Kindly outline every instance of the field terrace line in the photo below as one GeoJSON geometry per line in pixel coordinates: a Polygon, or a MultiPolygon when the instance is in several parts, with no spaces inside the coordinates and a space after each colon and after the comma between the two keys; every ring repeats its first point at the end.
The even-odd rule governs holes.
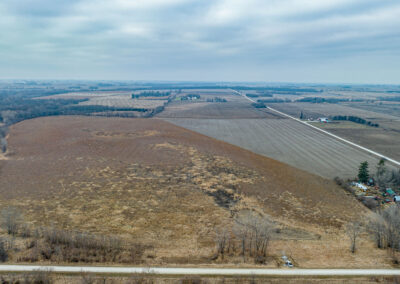
{"type": "MultiPolygon", "coordinates": [[[[363,150],[380,158],[382,158],[398,166],[400,166],[400,162],[369,149],[357,144],[345,139],[341,137],[324,130],[310,124],[287,114],[267,106],[267,110],[268,109],[277,113],[281,115],[285,116],[308,126],[326,134],[346,143],[363,150]]],[[[248,97],[244,94],[235,90],[231,89],[234,93],[238,94],[248,100],[254,103],[256,103],[257,102],[248,97]]]]}

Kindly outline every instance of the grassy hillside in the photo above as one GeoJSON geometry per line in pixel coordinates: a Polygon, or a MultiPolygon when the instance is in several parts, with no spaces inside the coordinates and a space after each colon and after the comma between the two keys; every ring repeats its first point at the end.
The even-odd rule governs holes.
{"type": "MultiPolygon", "coordinates": [[[[325,243],[329,264],[334,260],[335,252],[346,253],[348,243],[338,241],[337,237],[343,237],[343,227],[350,219],[364,215],[366,210],[332,182],[279,162],[157,119],[135,119],[84,117],[74,117],[41,118],[22,122],[11,127],[9,141],[8,160],[0,160],[0,206],[16,206],[31,226],[83,231],[104,235],[113,235],[142,244],[147,248],[143,261],[147,263],[214,263],[211,259],[215,251],[216,232],[222,228],[230,228],[235,217],[249,211],[262,216],[268,216],[274,224],[274,246],[271,250],[271,255],[278,255],[287,248],[292,248],[298,259],[304,265],[311,265],[319,260],[308,257],[318,252],[321,244],[325,243]],[[296,241],[304,241],[301,246],[296,241]]],[[[368,263],[361,253],[355,263],[368,263]]],[[[367,242],[365,246],[370,251],[373,245],[367,242]]]]}

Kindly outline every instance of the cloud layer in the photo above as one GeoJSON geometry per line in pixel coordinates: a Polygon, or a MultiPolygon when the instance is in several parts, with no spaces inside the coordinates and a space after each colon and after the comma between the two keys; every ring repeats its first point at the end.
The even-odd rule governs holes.
{"type": "Polygon", "coordinates": [[[157,0],[1,0],[0,5],[0,78],[32,78],[164,80],[264,81],[323,82],[400,83],[400,1],[394,0],[157,0]]]}

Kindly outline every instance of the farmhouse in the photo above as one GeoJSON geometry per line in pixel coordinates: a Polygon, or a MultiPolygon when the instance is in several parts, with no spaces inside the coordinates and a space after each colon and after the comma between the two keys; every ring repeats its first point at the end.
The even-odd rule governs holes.
{"type": "Polygon", "coordinates": [[[322,123],[326,123],[330,122],[328,118],[326,117],[322,117],[318,118],[318,121],[322,123]]]}
{"type": "Polygon", "coordinates": [[[355,186],[365,191],[367,190],[367,187],[364,185],[360,183],[356,183],[355,186]]]}

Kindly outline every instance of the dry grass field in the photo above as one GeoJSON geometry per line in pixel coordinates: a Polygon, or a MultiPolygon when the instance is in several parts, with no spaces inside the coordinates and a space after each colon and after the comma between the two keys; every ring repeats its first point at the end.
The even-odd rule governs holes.
{"type": "Polygon", "coordinates": [[[41,118],[25,121],[12,126],[9,139],[8,160],[0,160],[0,207],[15,206],[23,213],[25,221],[37,227],[46,226],[117,236],[147,245],[143,261],[149,264],[197,264],[252,265],[243,263],[240,256],[214,262],[210,258],[215,252],[215,230],[232,224],[234,215],[250,210],[270,217],[281,231],[276,233],[269,253],[271,258],[267,265],[273,267],[277,265],[275,259],[284,251],[292,256],[299,267],[387,267],[391,265],[386,252],[374,248],[366,235],[361,238],[362,244],[357,254],[351,255],[342,225],[354,218],[362,218],[368,213],[364,207],[331,181],[243,149],[173,125],[158,119],[135,119],[84,117],[41,118]]]}

